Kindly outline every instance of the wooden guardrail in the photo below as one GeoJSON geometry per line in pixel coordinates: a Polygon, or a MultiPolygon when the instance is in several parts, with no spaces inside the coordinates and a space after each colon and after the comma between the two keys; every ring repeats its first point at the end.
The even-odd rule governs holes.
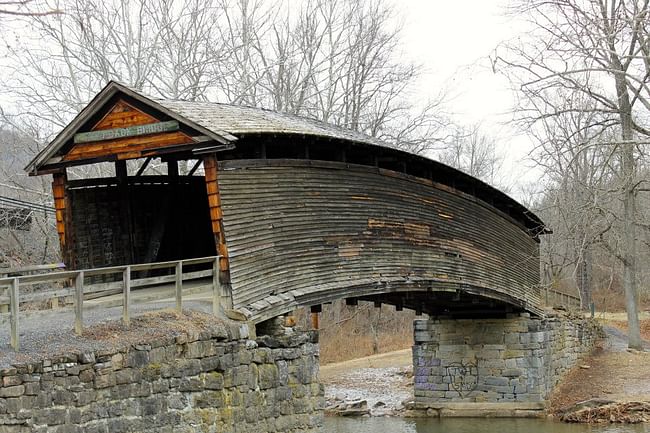
{"type": "Polygon", "coordinates": [[[564,307],[568,309],[581,309],[581,301],[579,297],[562,292],[553,289],[547,288],[543,288],[544,294],[544,299],[546,306],[555,307],[560,306],[564,307]]]}
{"type": "Polygon", "coordinates": [[[83,298],[122,293],[122,321],[128,325],[130,320],[131,296],[131,288],[156,285],[174,282],[175,292],[176,310],[180,312],[182,308],[183,283],[191,280],[212,277],[212,308],[214,315],[220,311],[221,287],[219,267],[219,256],[205,257],[173,261],[117,266],[82,270],[55,272],[37,275],[24,275],[0,278],[0,305],[9,304],[11,345],[17,352],[20,348],[19,337],[19,321],[20,303],[48,301],[60,297],[74,297],[75,332],[79,335],[83,332],[83,298]],[[67,283],[73,280],[75,286],[20,295],[20,287],[38,284],[58,282],[67,283]],[[153,277],[132,278],[135,272],[174,268],[174,274],[153,277]],[[90,277],[121,274],[121,280],[108,283],[85,284],[85,279],[90,277]],[[210,269],[190,272],[184,272],[185,267],[211,263],[210,269]],[[8,293],[2,297],[3,291],[8,293]]]}

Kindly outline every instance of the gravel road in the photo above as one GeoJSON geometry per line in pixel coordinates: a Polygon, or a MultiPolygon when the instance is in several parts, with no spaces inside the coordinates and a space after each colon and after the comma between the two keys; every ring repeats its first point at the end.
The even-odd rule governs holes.
{"type": "MultiPolygon", "coordinates": [[[[0,321],[0,368],[5,368],[17,363],[32,362],[46,357],[50,357],[72,352],[87,352],[106,348],[106,341],[94,339],[83,335],[78,337],[74,332],[74,314],[72,308],[63,308],[58,310],[32,311],[21,312],[19,319],[19,332],[20,352],[15,352],[10,345],[10,325],[7,319],[0,321]]],[[[122,306],[114,306],[105,308],[97,307],[84,312],[84,326],[88,327],[113,321],[119,321],[122,313],[122,306]]],[[[174,308],[175,302],[171,300],[131,304],[131,317],[153,311],[174,308]]],[[[212,307],[209,300],[200,299],[183,301],[183,309],[210,312],[212,307]]]]}

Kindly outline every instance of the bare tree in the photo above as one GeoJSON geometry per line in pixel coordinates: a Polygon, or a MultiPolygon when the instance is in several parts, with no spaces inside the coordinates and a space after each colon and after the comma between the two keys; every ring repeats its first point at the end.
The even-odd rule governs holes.
{"type": "Polygon", "coordinates": [[[648,1],[598,0],[534,0],[521,3],[516,12],[529,17],[532,30],[529,38],[502,48],[506,53],[497,53],[494,60],[495,67],[508,75],[520,90],[521,105],[518,109],[518,119],[531,127],[539,120],[549,116],[556,116],[566,112],[579,112],[587,110],[600,113],[598,122],[616,127],[617,139],[606,144],[615,150],[618,190],[623,209],[622,216],[623,278],[629,329],[629,344],[631,348],[641,348],[637,306],[637,271],[636,266],[637,244],[636,225],[637,161],[639,145],[649,135],[647,110],[650,106],[650,89],[646,84],[650,71],[648,36],[648,1]],[[577,92],[590,100],[589,106],[558,106],[552,95],[560,90],[577,92]]]}
{"type": "Polygon", "coordinates": [[[61,10],[45,8],[39,2],[32,0],[0,0],[0,16],[5,15],[5,16],[24,17],[43,16],[47,15],[60,14],[61,10]]]}
{"type": "Polygon", "coordinates": [[[480,124],[476,124],[469,126],[461,126],[457,127],[451,139],[447,141],[447,147],[438,154],[438,158],[441,162],[461,170],[490,184],[495,185],[502,184],[501,171],[505,158],[503,154],[498,150],[495,138],[482,133],[480,124]]]}

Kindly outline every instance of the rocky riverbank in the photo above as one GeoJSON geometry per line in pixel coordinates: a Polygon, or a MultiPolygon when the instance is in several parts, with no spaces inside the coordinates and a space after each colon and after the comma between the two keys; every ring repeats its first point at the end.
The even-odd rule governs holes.
{"type": "Polygon", "coordinates": [[[339,363],[322,366],[320,375],[321,381],[325,386],[326,414],[341,416],[402,416],[405,410],[405,402],[412,399],[413,393],[412,354],[411,349],[400,351],[339,363]]]}

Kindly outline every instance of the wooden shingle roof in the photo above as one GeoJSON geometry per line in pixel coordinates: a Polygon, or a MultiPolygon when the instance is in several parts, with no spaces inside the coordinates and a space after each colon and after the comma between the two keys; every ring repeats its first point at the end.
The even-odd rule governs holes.
{"type": "Polygon", "coordinates": [[[325,137],[381,146],[390,147],[387,143],[362,133],[313,119],[292,114],[283,113],[255,107],[208,102],[154,99],[161,105],[215,132],[222,131],[237,136],[249,134],[293,134],[325,137]]]}

